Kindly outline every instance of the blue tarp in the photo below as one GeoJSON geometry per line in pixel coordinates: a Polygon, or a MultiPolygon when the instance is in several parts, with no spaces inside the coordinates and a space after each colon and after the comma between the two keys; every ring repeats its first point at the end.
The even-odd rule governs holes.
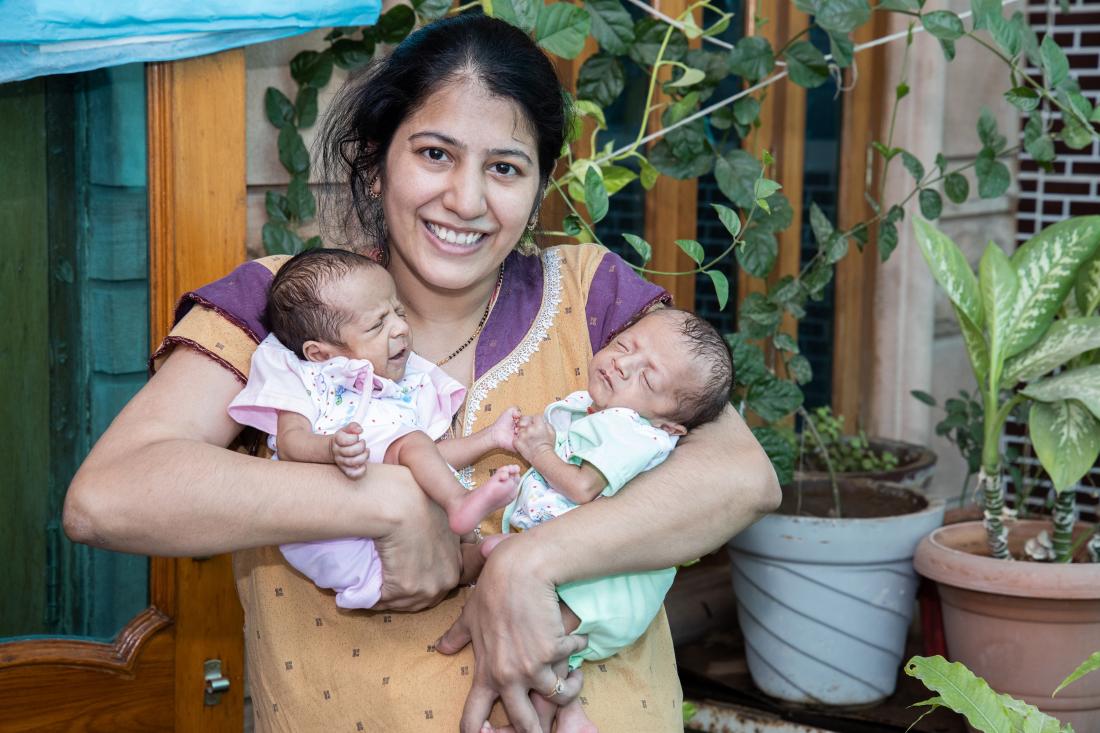
{"type": "Polygon", "coordinates": [[[140,61],[173,60],[271,40],[327,27],[372,25],[377,21],[382,4],[378,0],[0,0],[0,83],[49,74],[74,72],[140,61]]]}

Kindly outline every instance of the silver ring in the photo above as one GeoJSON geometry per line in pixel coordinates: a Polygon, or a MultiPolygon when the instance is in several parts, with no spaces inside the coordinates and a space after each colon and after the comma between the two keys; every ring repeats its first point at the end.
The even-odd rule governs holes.
{"type": "Polygon", "coordinates": [[[562,678],[558,677],[555,682],[553,689],[546,697],[552,697],[564,693],[565,689],[565,682],[562,678]]]}

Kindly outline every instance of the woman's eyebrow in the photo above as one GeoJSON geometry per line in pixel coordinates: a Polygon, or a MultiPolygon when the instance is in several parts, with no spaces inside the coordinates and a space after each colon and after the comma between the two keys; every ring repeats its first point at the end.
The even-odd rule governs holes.
{"type": "MultiPolygon", "coordinates": [[[[467,150],[467,146],[450,136],[434,131],[422,131],[410,135],[408,139],[411,141],[424,137],[433,138],[453,147],[463,150],[467,150]]],[[[522,159],[529,164],[533,164],[531,157],[522,150],[514,148],[495,148],[488,151],[490,156],[514,156],[522,159]]]]}

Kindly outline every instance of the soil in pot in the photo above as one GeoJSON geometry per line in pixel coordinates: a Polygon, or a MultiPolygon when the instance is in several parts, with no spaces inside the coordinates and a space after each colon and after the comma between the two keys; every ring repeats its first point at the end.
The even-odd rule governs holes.
{"type": "MultiPolygon", "coordinates": [[[[902,486],[865,480],[838,478],[842,518],[857,519],[880,518],[916,513],[928,507],[928,500],[902,486]]],[[[831,484],[828,479],[806,479],[784,488],[782,502],[776,513],[792,516],[805,516],[825,518],[836,518],[836,506],[831,484]]]]}
{"type": "MultiPolygon", "coordinates": [[[[936,454],[925,447],[909,443],[874,438],[869,441],[872,450],[878,453],[891,452],[898,458],[898,465],[892,469],[879,471],[854,471],[837,473],[839,479],[872,479],[880,481],[894,482],[923,489],[930,483],[937,460],[936,454]]],[[[828,480],[827,467],[818,463],[811,452],[807,451],[804,460],[796,467],[795,476],[796,483],[800,480],[828,480]]]]}

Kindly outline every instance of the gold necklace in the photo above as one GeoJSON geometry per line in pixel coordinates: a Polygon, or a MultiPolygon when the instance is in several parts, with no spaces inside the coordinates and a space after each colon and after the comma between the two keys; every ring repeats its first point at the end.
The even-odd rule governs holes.
{"type": "Polygon", "coordinates": [[[472,335],[458,348],[442,360],[436,362],[436,366],[442,366],[451,360],[468,347],[478,336],[482,330],[485,324],[500,291],[502,285],[504,273],[504,264],[502,263],[500,267],[498,278],[494,290],[478,323],[472,335]]]}

